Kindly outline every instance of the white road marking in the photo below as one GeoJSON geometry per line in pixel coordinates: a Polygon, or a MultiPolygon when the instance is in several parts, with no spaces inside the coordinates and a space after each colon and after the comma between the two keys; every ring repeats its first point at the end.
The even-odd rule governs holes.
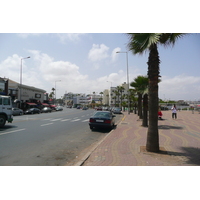
{"type": "Polygon", "coordinates": [[[76,120],[72,120],[71,122],[79,121],[81,119],[74,119],[76,120]]]}
{"type": "Polygon", "coordinates": [[[58,121],[64,118],[58,118],[60,119],[55,119],[49,121],[58,121]]]}
{"type": "Polygon", "coordinates": [[[89,119],[85,119],[87,120],[83,120],[82,122],[89,122],[89,119]]]}
{"type": "Polygon", "coordinates": [[[20,130],[11,131],[3,133],[0,134],[1,135],[3,135],[11,133],[17,132],[25,130],[26,129],[18,129],[20,130]]]}
{"type": "Polygon", "coordinates": [[[63,121],[68,121],[72,119],[63,119],[65,120],[60,120],[63,121]]]}
{"type": "Polygon", "coordinates": [[[50,118],[46,119],[42,119],[42,121],[45,120],[43,121],[47,120],[51,120],[53,118],[50,118]]]}
{"type": "Polygon", "coordinates": [[[49,124],[44,124],[40,126],[45,126],[53,124],[54,123],[47,123],[49,124]]]}

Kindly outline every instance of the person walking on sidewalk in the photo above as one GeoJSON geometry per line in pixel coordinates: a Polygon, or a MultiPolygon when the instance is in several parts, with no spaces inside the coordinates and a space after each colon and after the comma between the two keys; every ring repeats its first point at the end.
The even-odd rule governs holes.
{"type": "Polygon", "coordinates": [[[174,106],[171,108],[172,112],[172,117],[173,119],[177,119],[177,111],[175,103],[174,106]]]}

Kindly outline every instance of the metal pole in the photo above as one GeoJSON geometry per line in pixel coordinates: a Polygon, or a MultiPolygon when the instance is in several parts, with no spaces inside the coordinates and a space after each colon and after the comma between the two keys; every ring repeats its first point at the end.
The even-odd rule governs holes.
{"type": "Polygon", "coordinates": [[[130,99],[129,94],[129,78],[128,65],[128,52],[122,52],[119,51],[115,53],[126,53],[127,69],[127,79],[128,89],[127,93],[128,101],[128,114],[130,114],[130,101],[129,97],[130,99]]]}
{"type": "Polygon", "coordinates": [[[31,57],[29,56],[30,57],[21,58],[21,62],[20,71],[20,96],[19,94],[20,102],[20,109],[21,107],[21,101],[22,87],[22,61],[23,59],[27,59],[31,57]]]}
{"type": "Polygon", "coordinates": [[[127,57],[126,55],[127,58],[127,77],[128,91],[127,90],[128,98],[128,114],[130,114],[130,101],[129,97],[130,99],[129,90],[129,76],[128,63],[128,52],[126,52],[127,57]]]}

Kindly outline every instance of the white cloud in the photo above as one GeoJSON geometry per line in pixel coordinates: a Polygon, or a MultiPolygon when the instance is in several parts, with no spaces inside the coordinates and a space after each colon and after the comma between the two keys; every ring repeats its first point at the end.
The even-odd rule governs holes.
{"type": "Polygon", "coordinates": [[[159,84],[159,88],[160,98],[162,99],[181,100],[189,100],[200,99],[200,77],[189,76],[182,74],[183,75],[176,76],[172,78],[164,77],[162,77],[162,81],[159,84]]]}
{"type": "Polygon", "coordinates": [[[71,41],[75,41],[75,42],[80,40],[80,38],[82,35],[86,35],[83,33],[59,33],[57,34],[56,34],[60,40],[62,44],[63,43],[64,43],[69,40],[71,41]]]}
{"type": "Polygon", "coordinates": [[[118,47],[116,48],[112,51],[111,57],[111,61],[114,62],[115,62],[118,57],[118,54],[115,52],[121,51],[121,48],[118,47]]]}
{"type": "Polygon", "coordinates": [[[99,45],[97,44],[93,44],[92,49],[90,49],[88,56],[89,60],[93,61],[94,62],[103,60],[107,58],[108,57],[109,57],[108,53],[109,47],[107,47],[107,46],[103,44],[99,45]]]}

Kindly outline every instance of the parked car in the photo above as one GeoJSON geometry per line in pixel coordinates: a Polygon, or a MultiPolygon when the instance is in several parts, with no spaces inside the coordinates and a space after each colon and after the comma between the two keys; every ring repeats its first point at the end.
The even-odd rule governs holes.
{"type": "Polygon", "coordinates": [[[88,107],[83,107],[82,110],[88,110],[88,107]]]}
{"type": "Polygon", "coordinates": [[[40,114],[41,110],[40,112],[40,109],[36,108],[29,108],[31,109],[27,109],[24,113],[25,114],[36,114],[34,113],[40,114]]]}
{"type": "Polygon", "coordinates": [[[102,111],[103,110],[102,107],[97,107],[96,110],[98,111],[102,111]]]}
{"type": "Polygon", "coordinates": [[[59,106],[58,106],[54,109],[57,111],[62,111],[63,109],[63,107],[59,106]]]}
{"type": "Polygon", "coordinates": [[[23,110],[22,110],[18,108],[12,108],[12,114],[15,115],[22,115],[23,114],[23,110]]]}
{"type": "Polygon", "coordinates": [[[122,114],[121,109],[119,108],[114,108],[112,112],[115,114],[122,114]]]}
{"type": "Polygon", "coordinates": [[[44,107],[43,109],[42,107],[41,113],[46,113],[50,112],[51,114],[52,110],[50,107],[44,107]]]}
{"type": "Polygon", "coordinates": [[[92,117],[90,117],[89,122],[89,126],[92,131],[93,129],[94,128],[107,128],[111,130],[114,127],[115,123],[115,117],[117,117],[110,112],[108,111],[97,111],[97,113],[96,111],[92,117]]]}

